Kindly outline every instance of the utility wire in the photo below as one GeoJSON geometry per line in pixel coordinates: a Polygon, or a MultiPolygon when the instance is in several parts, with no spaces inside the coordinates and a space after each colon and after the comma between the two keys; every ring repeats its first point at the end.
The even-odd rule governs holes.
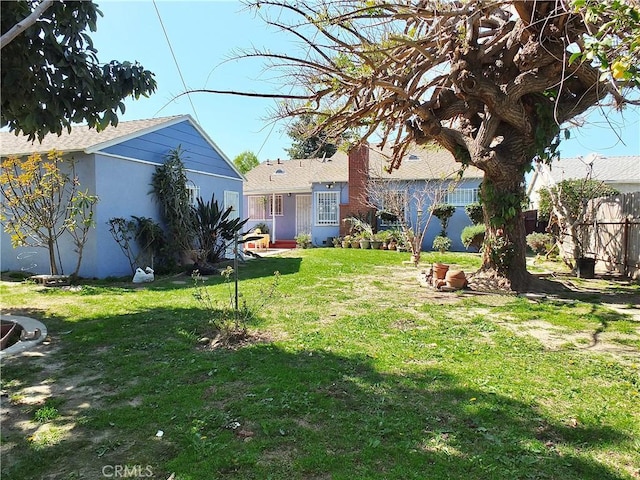
{"type": "Polygon", "coordinates": [[[200,123],[197,113],[190,94],[189,93],[188,89],[179,65],[171,43],[166,29],[163,22],[158,8],[155,0],[153,0],[153,4],[157,14],[160,24],[165,36],[168,45],[175,64],[179,75],[188,98],[190,104],[197,122],[200,123]]]}

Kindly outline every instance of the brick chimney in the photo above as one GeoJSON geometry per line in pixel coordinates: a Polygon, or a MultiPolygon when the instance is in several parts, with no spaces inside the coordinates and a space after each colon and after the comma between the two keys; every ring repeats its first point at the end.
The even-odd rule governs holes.
{"type": "Polygon", "coordinates": [[[366,203],[367,191],[367,184],[369,177],[369,146],[366,142],[353,148],[349,151],[348,158],[348,204],[340,204],[340,235],[345,235],[349,233],[350,227],[348,223],[343,222],[343,219],[352,216],[361,216],[369,214],[372,210],[366,203]]]}

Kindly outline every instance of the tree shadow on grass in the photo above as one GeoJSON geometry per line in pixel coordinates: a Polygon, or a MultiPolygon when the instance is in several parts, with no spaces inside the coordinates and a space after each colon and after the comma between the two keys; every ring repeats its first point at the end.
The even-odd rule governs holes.
{"type": "MultiPolygon", "coordinates": [[[[291,474],[291,478],[463,478],[468,479],[505,478],[619,479],[605,465],[568,452],[592,448],[613,448],[629,437],[609,427],[588,427],[576,424],[558,424],[547,418],[535,407],[502,395],[466,387],[462,381],[439,369],[427,368],[417,374],[382,374],[376,370],[370,358],[359,356],[345,357],[322,351],[287,352],[273,345],[260,345],[232,354],[218,353],[232,361],[210,386],[216,392],[205,399],[202,417],[209,408],[222,409],[239,424],[237,428],[255,441],[250,453],[230,442],[227,462],[216,460],[223,452],[212,445],[205,458],[215,462],[220,473],[231,474],[229,478],[261,478],[269,472],[283,472],[273,478],[287,478],[284,472],[291,474]]],[[[193,458],[190,452],[182,452],[170,465],[191,465],[188,471],[197,475],[198,469],[210,466],[206,460],[193,458]]]]}
{"type": "MultiPolygon", "coordinates": [[[[236,350],[199,351],[197,333],[202,317],[186,309],[155,309],[134,314],[93,320],[74,325],[74,331],[61,339],[49,362],[60,365],[55,374],[43,368],[42,377],[32,371],[28,384],[9,388],[18,394],[27,387],[45,387],[60,382],[60,388],[52,390],[60,417],[51,421],[51,425],[69,429],[60,441],[34,443],[33,432],[21,439],[18,424],[34,414],[33,409],[3,419],[3,474],[11,478],[99,478],[105,465],[149,465],[156,478],[166,478],[173,472],[177,478],[292,479],[488,479],[626,479],[592,458],[607,456],[631,440],[626,433],[607,426],[585,426],[569,419],[561,424],[550,418],[535,405],[486,389],[468,387],[465,380],[439,368],[428,367],[392,373],[379,371],[373,358],[359,354],[339,354],[324,350],[300,350],[290,345],[256,344],[236,350]],[[86,393],[86,406],[79,400],[86,393]]],[[[11,382],[27,357],[4,366],[3,382],[11,382]]]]}
{"type": "MultiPolygon", "coordinates": [[[[134,284],[129,277],[111,280],[92,280],[77,281],[83,295],[98,295],[104,293],[124,293],[133,292],[143,289],[153,291],[163,291],[178,290],[193,287],[193,279],[190,273],[185,272],[171,275],[157,275],[154,282],[134,284]]],[[[278,271],[281,276],[291,275],[299,272],[302,258],[266,257],[267,258],[255,259],[243,264],[241,263],[238,268],[240,280],[254,279],[273,276],[274,272],[278,271]]],[[[208,279],[207,283],[211,285],[224,283],[225,279],[218,272],[203,276],[208,279]]],[[[230,262],[218,266],[217,268],[221,273],[230,262]]],[[[42,292],[54,291],[53,287],[42,292]]]]}
{"type": "Polygon", "coordinates": [[[585,280],[564,274],[549,276],[532,276],[530,292],[568,300],[578,300],[591,303],[606,303],[622,305],[640,305],[640,292],[634,285],[634,281],[627,279],[615,277],[604,279],[585,280]],[[603,285],[605,279],[609,283],[603,285]]]}

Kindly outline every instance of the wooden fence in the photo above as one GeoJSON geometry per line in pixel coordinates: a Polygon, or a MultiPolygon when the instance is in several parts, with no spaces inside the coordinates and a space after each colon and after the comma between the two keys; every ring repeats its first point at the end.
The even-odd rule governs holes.
{"type": "MultiPolygon", "coordinates": [[[[627,276],[634,279],[640,279],[640,192],[635,192],[609,197],[605,197],[591,200],[587,211],[595,213],[590,223],[581,224],[583,234],[582,238],[586,240],[583,245],[586,256],[595,257],[596,261],[596,271],[627,276]]],[[[564,248],[571,248],[570,242],[565,242],[564,248]]]]}

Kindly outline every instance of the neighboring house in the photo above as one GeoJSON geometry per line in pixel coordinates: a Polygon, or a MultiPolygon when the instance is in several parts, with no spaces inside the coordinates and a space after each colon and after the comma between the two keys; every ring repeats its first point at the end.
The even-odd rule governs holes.
{"type": "MultiPolygon", "coordinates": [[[[244,178],[225,155],[189,115],[121,122],[115,127],[111,126],[100,132],[85,126],[78,126],[60,136],[47,135],[41,143],[28,141],[25,137],[8,132],[0,132],[0,156],[5,157],[12,155],[25,156],[38,152],[44,156],[52,149],[63,151],[65,156],[75,159],[80,187],[99,197],[95,212],[96,228],[92,230],[84,251],[83,260],[79,275],[83,277],[105,277],[131,274],[129,263],[110,233],[107,222],[114,217],[123,217],[127,219],[134,215],[160,220],[159,207],[150,192],[151,179],[156,167],[163,163],[169,151],[181,146],[193,203],[199,197],[208,202],[214,193],[217,200],[226,207],[232,206],[237,213],[242,212],[242,183],[244,178]]],[[[48,253],[45,248],[12,248],[9,235],[3,230],[1,240],[1,270],[24,270],[36,273],[49,273],[48,253]]],[[[75,265],[75,257],[71,243],[61,238],[60,248],[64,273],[69,273],[75,265]]]]}
{"type": "MultiPolygon", "coordinates": [[[[427,182],[435,182],[444,187],[450,184],[460,166],[448,151],[415,147],[403,160],[400,168],[390,174],[385,171],[388,161],[383,152],[365,145],[346,153],[340,151],[329,158],[266,161],[246,173],[247,180],[244,187],[245,204],[244,217],[249,217],[248,228],[264,222],[269,228],[272,242],[292,241],[298,234],[310,232],[314,246],[331,245],[331,238],[346,234],[348,226],[342,219],[364,213],[371,210],[365,198],[371,179],[389,181],[389,189],[402,193],[414,188],[424,188],[427,182]]],[[[461,181],[443,197],[443,201],[459,207],[450,221],[447,232],[453,243],[452,250],[464,250],[459,236],[463,228],[471,223],[464,210],[464,206],[478,201],[478,188],[482,178],[482,172],[470,166],[461,181]]],[[[434,217],[424,238],[423,249],[430,250],[434,238],[440,231],[440,222],[434,217]]],[[[407,216],[416,216],[416,207],[409,202],[407,216]]],[[[378,221],[378,228],[391,228],[378,221]]]]}
{"type": "Polygon", "coordinates": [[[530,200],[530,207],[535,211],[539,206],[539,190],[543,188],[549,188],[564,180],[581,179],[589,178],[600,181],[616,189],[621,193],[630,193],[640,191],[640,156],[608,156],[592,153],[585,157],[567,158],[554,161],[551,165],[543,164],[536,164],[527,189],[530,200]]]}

